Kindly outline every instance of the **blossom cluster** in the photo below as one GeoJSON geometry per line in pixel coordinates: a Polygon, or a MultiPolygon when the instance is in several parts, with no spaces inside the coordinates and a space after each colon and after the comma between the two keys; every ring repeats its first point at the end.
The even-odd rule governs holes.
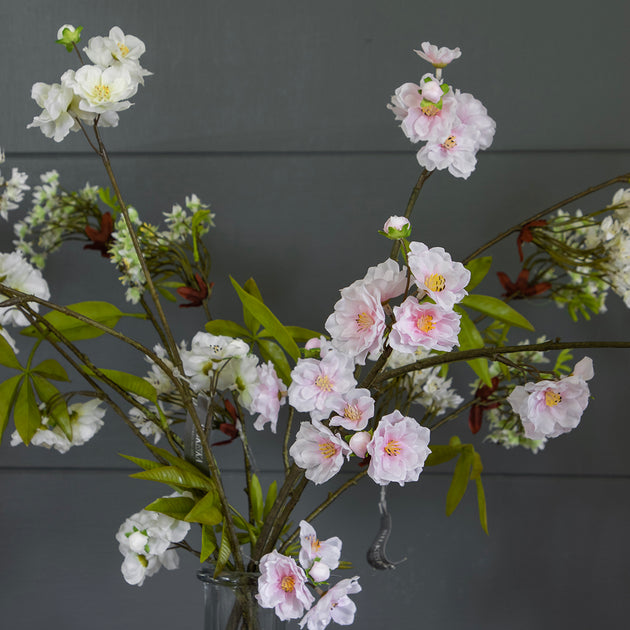
{"type": "Polygon", "coordinates": [[[342,544],[341,539],[334,537],[320,542],[313,527],[307,521],[300,521],[300,540],[299,565],[292,557],[281,554],[275,550],[261,558],[259,565],[260,571],[257,600],[263,608],[273,608],[277,616],[282,620],[298,619],[307,611],[300,622],[300,628],[306,626],[308,630],[323,630],[333,621],[341,625],[349,625],[353,623],[356,611],[356,606],[349,596],[361,590],[357,576],[342,580],[327,590],[313,606],[315,598],[308,589],[309,583],[316,587],[328,581],[330,572],[338,567],[342,544]]]}
{"type": "MultiPolygon", "coordinates": [[[[0,215],[4,220],[8,220],[8,212],[18,208],[24,197],[24,192],[30,188],[26,183],[28,176],[15,167],[11,171],[11,177],[7,180],[0,174],[0,215]]],[[[5,162],[5,156],[4,152],[0,147],[0,165],[5,162]]]]}
{"type": "Polygon", "coordinates": [[[387,107],[393,112],[407,138],[414,143],[422,141],[427,143],[417,152],[418,163],[429,171],[447,169],[453,176],[466,179],[476,169],[476,152],[490,148],[497,125],[480,101],[470,94],[454,89],[442,80],[442,69],[462,54],[459,49],[438,48],[428,42],[423,42],[421,51],[414,51],[421,57],[433,65],[436,70],[435,74],[425,73],[418,83],[406,83],[397,88],[387,107]]]}
{"type": "MultiPolygon", "coordinates": [[[[116,539],[119,544],[119,551],[124,557],[121,569],[124,578],[129,584],[141,586],[146,578],[155,574],[162,566],[170,570],[178,568],[179,564],[179,557],[175,549],[171,548],[173,543],[181,542],[189,532],[190,523],[176,519],[154,511],[142,510],[126,519],[117,532],[116,539]]],[[[169,496],[183,496],[176,493],[169,496]]]]}
{"type": "MultiPolygon", "coordinates": [[[[132,104],[128,99],[135,95],[140,84],[144,84],[144,77],[151,74],[140,65],[140,58],[145,51],[145,44],[135,36],[127,35],[117,26],[111,29],[107,37],[100,36],[91,38],[83,51],[92,63],[83,65],[77,70],[68,70],[60,77],[60,83],[47,84],[39,81],[33,85],[31,96],[42,110],[27,127],[39,128],[45,136],[59,143],[72,131],[79,131],[84,124],[114,127],[118,125],[118,112],[128,109],[132,104]]],[[[59,28],[58,39],[62,41],[77,31],[70,24],[59,28]]]]}

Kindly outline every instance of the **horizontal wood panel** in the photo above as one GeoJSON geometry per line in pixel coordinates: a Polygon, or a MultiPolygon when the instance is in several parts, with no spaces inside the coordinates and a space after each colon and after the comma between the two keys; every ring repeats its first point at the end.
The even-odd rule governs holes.
{"type": "MultiPolygon", "coordinates": [[[[193,192],[212,205],[217,221],[209,237],[215,286],[211,305],[214,317],[241,320],[240,307],[227,278],[230,273],[241,282],[254,275],[270,308],[285,322],[322,330],[342,287],[363,276],[367,267],[386,259],[389,244],[376,232],[391,213],[401,213],[419,170],[412,154],[401,155],[176,157],[115,157],[114,164],[124,195],[149,221],[158,222],[163,211],[193,192]]],[[[462,182],[440,172],[427,181],[416,210],[413,237],[432,246],[443,246],[459,260],[506,227],[579,190],[623,172],[630,154],[621,152],[571,154],[535,154],[485,155],[471,179],[462,182]]],[[[629,474],[626,444],[630,437],[622,375],[627,364],[627,351],[587,352],[595,361],[596,378],[591,382],[592,399],[579,430],[551,442],[541,454],[504,450],[475,438],[489,472],[520,472],[566,474],[629,474]]],[[[122,298],[113,268],[95,252],[83,252],[79,244],[70,244],[68,254],[53,255],[46,271],[55,300],[67,304],[82,299],[109,299],[125,310],[133,310],[122,298]]],[[[121,420],[110,414],[105,427],[94,441],[63,456],[40,449],[0,446],[0,466],[107,467],[126,466],[117,453],[144,455],[121,420]]],[[[619,298],[611,294],[608,313],[588,323],[575,324],[554,306],[519,305],[541,333],[565,339],[628,339],[628,311],[619,298]]],[[[87,181],[104,183],[104,174],[96,159],[65,158],[53,159],[30,158],[10,161],[7,166],[18,165],[34,175],[55,166],[61,172],[61,182],[71,190],[87,181]]],[[[502,270],[515,277],[519,268],[514,238],[496,249],[493,271],[482,290],[500,295],[494,271],[502,270]]],[[[189,339],[204,325],[201,312],[173,307],[168,309],[177,339],[189,339]]],[[[278,469],[279,439],[268,432],[254,435],[257,464],[263,469],[278,469]]],[[[102,367],[120,367],[120,347],[104,339],[85,343],[102,367]]],[[[158,341],[142,332],[142,321],[123,321],[123,329],[150,345],[158,341]]],[[[584,210],[605,207],[616,188],[609,189],[580,205],[584,210]]],[[[124,355],[127,370],[146,374],[146,364],[138,354],[124,355]]],[[[229,469],[240,456],[235,444],[217,450],[229,469]]],[[[456,383],[463,396],[469,391],[470,372],[463,367],[456,383]]],[[[10,251],[11,234],[9,228],[0,232],[0,250],[10,251]]],[[[464,418],[454,428],[467,442],[471,438],[464,418]]],[[[447,441],[450,429],[434,435],[434,442],[447,441]]]]}
{"type": "Polygon", "coordinates": [[[39,111],[29,97],[33,82],[53,83],[78,60],[53,43],[58,26],[68,22],[85,26],[84,39],[106,33],[113,24],[142,38],[148,47],[142,63],[154,73],[134,99],[135,107],[121,115],[120,129],[108,133],[113,147],[123,150],[405,150],[409,145],[385,107],[397,86],[418,79],[432,68],[412,52],[425,40],[462,49],[464,55],[445,71],[446,80],[483,101],[499,126],[494,149],[550,149],[627,148],[630,140],[626,118],[628,87],[626,79],[628,6],[615,0],[577,0],[571,4],[534,0],[526,5],[488,1],[423,4],[401,0],[391,2],[277,1],[271,4],[247,1],[126,2],[89,3],[73,0],[56,3],[37,0],[26,3],[6,3],[0,9],[0,21],[7,26],[0,42],[0,57],[5,61],[0,86],[1,127],[0,142],[8,151],[77,150],[85,145],[78,133],[60,145],[25,127],[39,111]]]}
{"type": "MultiPolygon", "coordinates": [[[[628,502],[629,480],[614,480],[493,478],[485,480],[491,536],[484,535],[477,521],[475,497],[472,493],[449,519],[443,514],[448,478],[433,476],[403,487],[390,487],[387,498],[394,528],[386,551],[394,562],[406,558],[393,572],[378,572],[368,567],[363,557],[378,530],[378,488],[364,480],[313,523],[322,538],[338,535],[343,541],[342,558],[354,564],[350,572],[335,572],[334,580],[359,574],[363,591],[352,598],[357,604],[356,628],[375,630],[387,627],[415,627],[420,619],[425,627],[482,630],[511,630],[571,628],[622,627],[628,614],[627,588],[629,583],[627,525],[630,514],[628,502]]],[[[199,563],[182,553],[179,571],[160,571],[140,588],[126,585],[118,569],[122,560],[114,536],[123,520],[162,493],[156,485],[127,480],[120,473],[16,472],[0,471],[0,551],[3,561],[0,595],[4,626],[34,630],[40,627],[69,630],[104,630],[113,627],[201,628],[202,594],[194,576],[199,563]]],[[[306,497],[306,506],[295,513],[296,522],[324,496],[320,491],[306,497]]],[[[225,475],[226,486],[230,495],[241,495],[241,481],[233,475],[225,475]]],[[[266,489],[272,478],[263,474],[262,483],[266,489]]]]}

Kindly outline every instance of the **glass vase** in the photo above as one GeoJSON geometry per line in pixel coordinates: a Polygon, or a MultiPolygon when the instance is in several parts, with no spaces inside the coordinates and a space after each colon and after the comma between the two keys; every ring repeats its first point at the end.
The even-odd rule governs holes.
{"type": "Polygon", "coordinates": [[[215,578],[211,569],[202,569],[196,574],[202,583],[204,591],[204,630],[288,630],[288,622],[280,620],[275,614],[274,610],[260,607],[256,599],[258,574],[253,573],[224,572],[215,578]]]}

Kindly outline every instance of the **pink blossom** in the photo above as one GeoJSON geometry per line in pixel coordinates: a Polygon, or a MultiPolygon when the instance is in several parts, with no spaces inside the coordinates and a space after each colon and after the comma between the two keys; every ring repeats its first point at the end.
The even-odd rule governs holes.
{"type": "Polygon", "coordinates": [[[389,239],[399,239],[408,237],[410,234],[411,228],[409,220],[405,217],[393,215],[384,223],[383,232],[389,239]]]}
{"type": "Polygon", "coordinates": [[[579,424],[583,412],[588,405],[589,389],[586,382],[594,376],[592,361],[588,356],[576,364],[573,374],[556,381],[543,380],[536,383],[528,383],[524,386],[516,386],[507,399],[513,409],[520,417],[523,425],[525,437],[535,440],[556,437],[573,429],[579,424]]]}
{"type": "Polygon", "coordinates": [[[407,115],[402,121],[401,128],[411,142],[426,141],[438,141],[447,136],[456,120],[456,112],[457,102],[450,91],[442,97],[442,107],[430,102],[425,102],[421,106],[409,108],[407,115]]]}
{"type": "Polygon", "coordinates": [[[351,625],[354,621],[356,606],[348,595],[361,592],[361,587],[358,583],[358,576],[348,579],[342,580],[326,592],[320,599],[307,613],[300,622],[300,629],[307,625],[307,630],[323,630],[332,621],[340,625],[351,625]]]}
{"type": "Polygon", "coordinates": [[[430,63],[437,68],[443,68],[454,60],[461,56],[461,51],[459,47],[452,49],[445,47],[438,48],[436,45],[430,44],[428,41],[421,44],[422,51],[414,50],[419,56],[430,63]]]}
{"type": "Polygon", "coordinates": [[[375,266],[369,268],[361,282],[365,283],[380,294],[380,302],[384,303],[391,299],[402,295],[405,291],[407,283],[407,275],[406,268],[401,269],[396,261],[389,259],[375,266]]]}
{"type": "Polygon", "coordinates": [[[385,314],[382,306],[380,293],[371,286],[362,281],[357,281],[341,290],[341,299],[334,305],[334,313],[329,316],[325,324],[325,329],[331,334],[333,346],[338,350],[353,357],[355,362],[361,365],[365,364],[368,353],[378,352],[382,349],[383,335],[385,327],[385,314]]]}
{"type": "Polygon", "coordinates": [[[382,417],[367,448],[367,452],[371,457],[367,474],[377,483],[381,485],[386,485],[392,482],[398,482],[401,486],[410,481],[417,481],[422,470],[424,462],[430,451],[428,447],[430,436],[430,430],[420,425],[412,418],[404,416],[397,410],[382,417]]]}
{"type": "Polygon", "coordinates": [[[361,458],[365,458],[367,451],[367,447],[372,438],[371,434],[366,431],[361,431],[352,435],[348,445],[354,454],[361,458]]]}
{"type": "Polygon", "coordinates": [[[342,405],[334,409],[339,415],[333,416],[330,421],[330,426],[340,426],[353,431],[361,430],[366,427],[369,419],[373,417],[375,402],[368,389],[354,389],[344,395],[342,405]]]}
{"type": "Polygon", "coordinates": [[[424,244],[420,242],[411,242],[408,258],[408,263],[419,289],[425,291],[438,305],[447,310],[451,310],[455,303],[460,302],[467,293],[465,289],[470,280],[470,272],[460,262],[453,262],[450,255],[442,247],[435,247],[430,249],[424,244]]]}
{"type": "Polygon", "coordinates": [[[271,430],[275,434],[280,406],[285,402],[287,393],[285,385],[278,377],[270,360],[268,363],[257,367],[258,375],[258,381],[252,389],[251,396],[252,400],[248,410],[253,414],[259,414],[254,423],[254,428],[261,431],[269,421],[271,430]]]}
{"type": "Polygon", "coordinates": [[[428,77],[422,84],[422,98],[435,104],[437,104],[441,100],[444,93],[442,89],[441,85],[437,80],[428,77]]]}
{"type": "Polygon", "coordinates": [[[298,412],[310,412],[312,419],[322,419],[328,416],[332,410],[341,403],[343,395],[357,385],[353,374],[354,362],[348,355],[332,350],[323,356],[320,360],[311,358],[299,359],[291,374],[292,382],[288,390],[289,402],[298,412]]]}
{"type": "Polygon", "coordinates": [[[301,549],[299,553],[299,561],[302,567],[306,570],[310,570],[315,562],[320,562],[327,566],[331,571],[338,567],[341,554],[342,542],[338,537],[332,537],[324,541],[320,541],[317,536],[316,532],[312,525],[303,519],[300,523],[300,537],[301,549]]]}
{"type": "Polygon", "coordinates": [[[458,120],[464,125],[474,130],[476,147],[483,150],[487,149],[492,143],[496,129],[496,123],[487,113],[486,107],[472,95],[467,93],[461,93],[460,90],[456,90],[454,96],[457,102],[457,108],[456,112],[458,120]]]}
{"type": "Polygon", "coordinates": [[[305,477],[317,484],[321,484],[333,477],[342,468],[344,457],[349,458],[350,449],[345,441],[316,419],[312,423],[302,422],[294,443],[288,452],[298,466],[306,470],[305,477]]]}
{"type": "Polygon", "coordinates": [[[283,621],[300,617],[304,611],[310,608],[315,599],[306,586],[307,579],[305,573],[292,558],[285,556],[275,550],[263,556],[260,561],[259,566],[261,574],[258,580],[258,593],[255,598],[263,608],[274,608],[277,616],[283,621]]]}
{"type": "Polygon", "coordinates": [[[391,98],[391,103],[386,106],[395,114],[395,120],[401,121],[405,119],[408,113],[410,108],[420,108],[422,100],[421,90],[420,86],[414,83],[405,83],[396,89],[394,94],[391,98]]]}
{"type": "Polygon", "coordinates": [[[479,135],[476,129],[459,124],[453,128],[439,140],[429,142],[417,152],[418,163],[429,171],[448,169],[449,173],[455,177],[467,179],[475,169],[477,161],[476,156],[477,149],[475,140],[479,135]]]}
{"type": "Polygon", "coordinates": [[[458,343],[461,316],[456,312],[449,310],[445,310],[436,304],[426,303],[420,303],[414,296],[410,296],[399,306],[394,308],[394,316],[396,320],[388,339],[388,344],[395,350],[405,353],[414,353],[417,349],[449,351],[458,343]]]}

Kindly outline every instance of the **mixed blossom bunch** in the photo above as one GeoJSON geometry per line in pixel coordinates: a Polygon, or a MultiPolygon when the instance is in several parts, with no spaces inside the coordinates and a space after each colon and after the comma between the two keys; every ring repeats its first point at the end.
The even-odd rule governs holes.
{"type": "MultiPolygon", "coordinates": [[[[18,373],[0,384],[0,425],[4,431],[12,414],[15,425],[10,445],[45,446],[63,453],[92,439],[103,425],[106,407],[121,417],[152,457],[124,456],[143,470],[132,476],[164,483],[177,490],[126,519],[116,536],[123,557],[122,572],[127,583],[140,585],[161,567],[176,568],[180,548],[214,564],[215,575],[228,570],[259,572],[257,602],[284,620],[296,619],[310,630],[353,623],[356,607],[350,596],[361,590],[356,576],[329,583],[343,567],[339,537],[320,540],[310,522],[365,475],[379,486],[417,482],[424,468],[458,459],[446,509],[450,515],[473,480],[477,488],[482,526],[488,531],[479,452],[454,434],[448,441],[433,441],[435,430],[467,414],[469,431],[478,434],[485,422],[488,440],[509,448],[519,445],[537,452],[546,442],[577,427],[588,403],[593,364],[587,355],[570,368],[573,347],[630,347],[628,342],[508,341],[515,328],[533,331],[533,325],[511,305],[518,299],[549,300],[568,307],[572,316],[602,312],[610,288],[630,307],[630,189],[619,189],[608,208],[570,214],[558,205],[512,227],[459,262],[442,247],[412,240],[411,213],[421,187],[437,169],[465,179],[475,170],[478,151],[490,147],[496,127],[480,100],[444,82],[442,70],[462,52],[425,43],[417,54],[435,70],[397,88],[389,106],[409,140],[426,143],[416,154],[422,170],[403,216],[389,216],[380,231],[391,249],[390,255],[344,289],[320,331],[282,324],[265,302],[254,280],[232,283],[244,309],[242,323],[212,317],[208,303],[212,294],[210,257],[203,240],[214,224],[215,215],[194,193],[164,214],[164,228],[142,221],[142,212],[124,203],[100,130],[115,126],[150,73],[140,65],[144,42],[116,27],[79,49],[82,29],[65,24],[58,30],[57,41],[79,57],[80,67],[67,70],[55,84],[35,83],[31,96],[42,110],[29,125],[59,143],[72,131],[81,131],[106,168],[109,187],[86,185],[76,192],[62,189],[57,171],[45,172],[33,189],[30,208],[14,225],[15,251],[0,254],[0,363],[18,373]],[[101,300],[57,305],[43,274],[48,256],[77,240],[115,265],[133,314],[101,300]],[[143,354],[150,367],[144,377],[101,365],[79,347],[82,340],[105,334],[143,354]],[[492,258],[481,255],[492,245],[515,233],[521,268],[515,282],[499,271],[502,298],[474,292],[491,268],[492,258]],[[263,492],[256,470],[251,429],[284,434],[280,452],[286,475],[263,492]],[[214,449],[234,441],[242,446],[247,507],[242,514],[224,491],[214,449]],[[160,298],[203,309],[207,323],[189,339],[175,342],[160,298]],[[327,485],[342,470],[354,472],[292,530],[290,519],[308,482],[327,485]],[[156,343],[150,348],[122,333],[119,322],[138,313],[155,329],[156,343]],[[465,360],[472,370],[471,396],[456,391],[447,367],[465,360]],[[58,351],[62,360],[33,361],[37,350],[44,341],[58,351]],[[25,366],[18,358],[19,348],[9,329],[33,342],[25,366]],[[560,350],[553,369],[546,354],[560,350]],[[68,404],[75,396],[89,400],[68,404]]],[[[26,174],[13,167],[9,180],[0,179],[0,217],[18,216],[28,187],[26,174]]],[[[630,180],[625,174],[581,194],[630,180]]]]}

